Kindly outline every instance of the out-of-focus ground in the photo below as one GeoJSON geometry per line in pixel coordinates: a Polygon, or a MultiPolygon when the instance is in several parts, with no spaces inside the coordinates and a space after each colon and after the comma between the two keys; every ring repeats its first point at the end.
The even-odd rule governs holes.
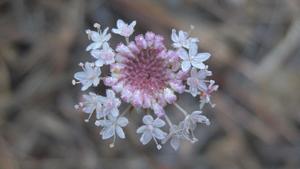
{"type": "MultiPolygon", "coordinates": [[[[1,0],[0,7],[0,169],[116,169],[120,168],[137,169],[153,168],[160,169],[300,169],[300,1],[295,0],[127,0],[1,0]],[[118,141],[115,148],[110,149],[107,142],[100,139],[98,134],[99,130],[92,125],[84,123],[82,113],[75,111],[73,107],[81,93],[79,87],[71,85],[72,76],[79,68],[77,64],[90,58],[85,49],[88,43],[85,32],[86,28],[91,28],[94,22],[113,27],[118,17],[127,21],[138,20],[137,32],[151,30],[169,38],[172,27],[187,30],[192,23],[195,28],[191,34],[200,39],[200,50],[212,52],[213,56],[209,62],[210,68],[214,73],[213,77],[220,86],[220,90],[212,97],[217,106],[213,109],[207,108],[205,113],[211,118],[212,126],[197,129],[198,142],[194,144],[184,144],[177,153],[168,146],[157,152],[154,145],[144,147],[139,144],[135,135],[126,140],[118,141]]],[[[192,103],[182,103],[187,105],[192,103]]]]}

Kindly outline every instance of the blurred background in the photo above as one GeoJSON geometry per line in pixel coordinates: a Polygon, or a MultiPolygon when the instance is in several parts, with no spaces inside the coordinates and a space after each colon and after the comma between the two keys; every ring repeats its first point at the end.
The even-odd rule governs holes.
{"type": "MultiPolygon", "coordinates": [[[[0,169],[116,169],[120,168],[137,169],[180,169],[184,168],[199,169],[300,169],[300,163],[300,0],[85,0],[0,0],[0,169]],[[196,134],[200,140],[194,144],[185,143],[177,153],[166,145],[161,151],[157,151],[154,145],[142,147],[135,134],[129,134],[129,139],[118,141],[114,149],[110,149],[107,141],[102,141],[99,136],[99,129],[90,124],[84,123],[84,114],[74,110],[74,106],[82,93],[79,86],[72,86],[71,81],[74,73],[80,70],[77,63],[91,59],[85,48],[89,43],[84,29],[91,28],[95,21],[113,28],[118,17],[126,21],[137,20],[136,32],[143,33],[148,30],[164,35],[168,41],[172,27],[188,31],[192,24],[195,28],[191,34],[199,38],[201,51],[210,51],[213,55],[208,64],[214,73],[213,77],[220,86],[220,90],[213,95],[213,101],[217,106],[213,109],[207,108],[205,112],[211,119],[212,126],[199,128],[196,134]]],[[[181,104],[193,106],[194,101],[181,104]]],[[[113,39],[113,45],[117,39],[113,39]]]]}

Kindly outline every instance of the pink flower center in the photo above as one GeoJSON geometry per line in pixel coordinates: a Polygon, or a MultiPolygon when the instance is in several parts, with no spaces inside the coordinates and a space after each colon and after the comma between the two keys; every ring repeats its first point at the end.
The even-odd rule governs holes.
{"type": "Polygon", "coordinates": [[[123,77],[125,84],[131,86],[132,89],[136,90],[140,90],[148,94],[152,95],[153,93],[158,91],[166,87],[168,80],[169,79],[167,75],[168,73],[168,69],[165,63],[165,60],[156,56],[161,52],[156,49],[152,48],[148,48],[146,49],[141,50],[139,54],[133,58],[129,58],[125,63],[125,66],[123,70],[125,72],[122,72],[124,76],[123,77]]]}

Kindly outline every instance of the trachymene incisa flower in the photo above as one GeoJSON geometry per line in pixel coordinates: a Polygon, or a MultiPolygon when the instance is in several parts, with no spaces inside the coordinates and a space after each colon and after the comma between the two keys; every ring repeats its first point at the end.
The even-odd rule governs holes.
{"type": "Polygon", "coordinates": [[[88,37],[92,42],[86,49],[91,55],[95,63],[81,63],[82,71],[74,74],[73,84],[82,84],[81,90],[85,92],[89,87],[102,85],[106,86],[106,96],[102,96],[97,92],[91,92],[87,95],[83,95],[83,100],[75,108],[89,114],[89,117],[85,120],[88,122],[94,113],[96,118],[95,126],[102,128],[100,134],[104,140],[113,137],[112,148],[115,143],[116,136],[123,139],[126,138],[125,134],[122,128],[128,124],[128,119],[124,116],[135,108],[138,112],[142,112],[143,118],[141,118],[144,124],[137,129],[137,133],[141,134],[140,141],[144,146],[152,140],[156,143],[158,149],[162,149],[162,145],[170,141],[173,148],[177,150],[181,142],[185,140],[193,143],[197,140],[194,134],[194,131],[199,123],[210,124],[209,119],[202,114],[203,106],[207,103],[211,104],[211,95],[218,87],[213,80],[206,79],[213,74],[208,69],[204,62],[212,56],[208,53],[200,53],[198,50],[198,39],[190,36],[187,32],[179,30],[178,35],[176,30],[172,29],[171,35],[172,45],[175,49],[170,49],[165,45],[164,38],[160,35],[150,32],[130,38],[134,32],[136,20],[128,24],[119,19],[117,22],[117,28],[112,29],[113,33],[123,36],[125,38],[124,42],[120,42],[116,47],[111,47],[109,42],[111,35],[108,28],[101,30],[100,24],[94,24],[95,30],[87,30],[88,37]],[[190,113],[177,103],[178,97],[185,92],[189,93],[194,97],[199,96],[199,100],[200,110],[196,110],[190,113]],[[165,108],[168,105],[174,105],[184,118],[176,124],[170,120],[165,108]],[[101,75],[101,69],[107,65],[109,68],[109,74],[101,75]],[[126,109],[120,111],[121,104],[128,105],[126,109]],[[169,127],[169,133],[163,131],[166,127],[167,123],[169,127]]]}

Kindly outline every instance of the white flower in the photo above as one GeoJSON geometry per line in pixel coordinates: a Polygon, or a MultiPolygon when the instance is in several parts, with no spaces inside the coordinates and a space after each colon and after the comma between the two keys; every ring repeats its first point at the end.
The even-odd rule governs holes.
{"type": "Polygon", "coordinates": [[[104,99],[105,98],[92,92],[89,92],[89,95],[83,95],[83,102],[79,103],[82,105],[82,111],[89,114],[94,112],[96,110],[98,112],[100,112],[102,108],[102,103],[104,99]]]}
{"type": "MultiPolygon", "coordinates": [[[[87,89],[91,86],[97,86],[99,84],[100,80],[101,71],[99,67],[95,67],[93,63],[86,62],[83,66],[82,62],[80,65],[82,67],[83,71],[75,73],[74,76],[75,79],[80,81],[78,82],[82,84],[82,86],[81,90],[83,91],[87,89]]],[[[73,84],[79,83],[74,81],[73,80],[73,84]]]]}
{"type": "Polygon", "coordinates": [[[140,139],[140,142],[144,145],[145,145],[151,141],[152,138],[154,140],[156,144],[158,149],[161,149],[161,145],[159,144],[158,143],[156,139],[163,140],[167,135],[167,133],[163,132],[160,128],[164,126],[165,124],[166,123],[162,120],[158,118],[155,119],[155,121],[151,115],[145,115],[143,118],[143,123],[146,124],[142,126],[137,129],[137,133],[139,134],[142,133],[142,135],[140,139]]]}
{"type": "Polygon", "coordinates": [[[181,64],[181,67],[183,71],[188,71],[191,67],[192,66],[199,69],[204,69],[206,66],[202,63],[205,61],[211,56],[209,53],[198,53],[198,46],[195,44],[191,44],[190,48],[188,53],[185,49],[181,48],[178,51],[179,57],[183,60],[181,64]]]}
{"type": "Polygon", "coordinates": [[[201,88],[202,93],[201,94],[200,98],[202,102],[207,103],[209,103],[213,108],[214,106],[214,104],[212,104],[210,99],[212,92],[217,91],[219,86],[217,85],[215,85],[215,81],[214,80],[210,80],[210,82],[208,86],[206,86],[206,85],[201,88]]]}
{"type": "Polygon", "coordinates": [[[121,102],[117,97],[116,99],[115,94],[113,90],[106,90],[106,95],[107,95],[105,100],[103,104],[103,112],[102,116],[108,115],[109,114],[115,117],[117,117],[119,114],[118,106],[119,107],[121,103],[121,102]]]}
{"type": "Polygon", "coordinates": [[[192,43],[197,43],[199,40],[196,38],[190,38],[187,32],[185,32],[181,30],[178,32],[178,36],[175,29],[172,29],[171,39],[173,42],[173,47],[178,48],[184,48],[182,47],[189,49],[192,43]]]}
{"type": "Polygon", "coordinates": [[[134,28],[136,24],[136,21],[131,22],[131,24],[130,25],[126,24],[123,20],[119,19],[117,21],[117,28],[113,28],[112,31],[113,33],[118,34],[125,37],[129,37],[134,31],[134,28]]]}
{"type": "Polygon", "coordinates": [[[210,125],[210,121],[209,120],[206,116],[202,115],[201,116],[202,112],[203,111],[196,111],[192,112],[192,114],[186,116],[185,120],[184,121],[184,127],[186,130],[190,130],[193,131],[196,127],[198,122],[199,123],[203,123],[207,125],[210,125]]]}
{"type": "Polygon", "coordinates": [[[92,56],[97,59],[95,63],[96,66],[100,67],[104,65],[104,64],[109,65],[115,62],[115,57],[114,59],[115,54],[111,47],[110,47],[108,43],[105,42],[103,45],[103,48],[101,50],[97,49],[92,50],[91,53],[92,56]]]}
{"type": "Polygon", "coordinates": [[[86,51],[89,51],[95,49],[101,48],[102,45],[106,42],[110,40],[111,36],[111,35],[109,32],[107,35],[107,33],[109,29],[108,26],[102,33],[99,27],[98,32],[90,30],[86,30],[87,35],[88,33],[89,40],[90,38],[93,42],[89,45],[87,46],[86,51]]]}
{"type": "Polygon", "coordinates": [[[75,108],[78,109],[80,108],[82,111],[88,114],[90,114],[89,117],[84,121],[88,122],[92,115],[95,110],[96,110],[96,118],[99,119],[99,114],[102,110],[102,104],[104,100],[104,97],[96,94],[90,91],[88,95],[83,95],[83,101],[78,104],[80,105],[75,105],[75,108]]]}
{"type": "Polygon", "coordinates": [[[101,120],[97,120],[95,123],[96,126],[102,126],[103,128],[100,133],[101,136],[102,134],[102,138],[103,140],[108,139],[112,137],[114,137],[114,139],[112,145],[114,144],[115,140],[116,133],[119,138],[124,139],[125,137],[124,131],[123,131],[122,127],[123,127],[127,126],[128,122],[128,119],[125,117],[120,117],[108,116],[108,119],[101,120]]]}
{"type": "Polygon", "coordinates": [[[206,88],[206,86],[205,81],[207,76],[211,76],[212,75],[211,71],[209,71],[206,69],[202,69],[197,72],[197,70],[193,68],[191,71],[191,76],[187,78],[187,83],[189,86],[189,93],[191,93],[194,97],[199,94],[199,90],[206,88]]]}
{"type": "Polygon", "coordinates": [[[168,136],[163,141],[164,145],[169,139],[171,139],[170,142],[171,145],[174,150],[178,150],[180,146],[181,141],[186,139],[190,139],[188,137],[188,133],[184,130],[183,123],[178,124],[180,125],[175,125],[173,124],[170,128],[170,132],[168,136]]]}

